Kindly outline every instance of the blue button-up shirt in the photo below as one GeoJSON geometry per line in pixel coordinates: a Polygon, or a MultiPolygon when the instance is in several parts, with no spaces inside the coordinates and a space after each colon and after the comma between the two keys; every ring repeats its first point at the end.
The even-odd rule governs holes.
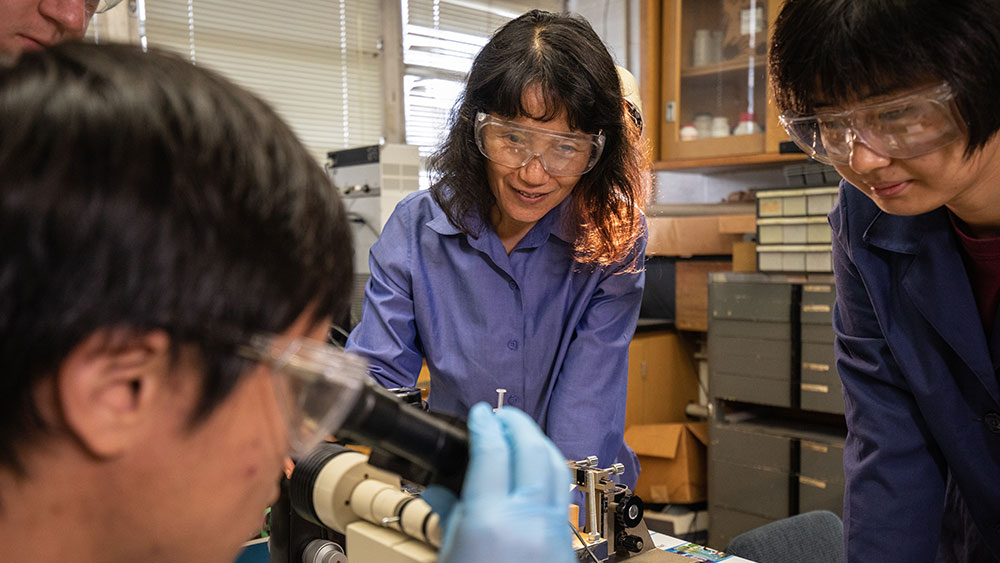
{"type": "MultiPolygon", "coordinates": [[[[498,387],[508,390],[503,401],[530,414],[569,460],[597,454],[602,468],[619,461],[627,466],[622,481],[633,487],[638,474],[638,461],[623,439],[626,398],[628,347],[636,325],[644,282],[644,272],[623,273],[630,261],[600,268],[578,264],[572,257],[572,231],[561,219],[569,210],[569,198],[544,216],[508,254],[492,227],[481,228],[477,239],[466,235],[453,226],[427,190],[408,195],[396,208],[370,252],[371,277],[366,287],[362,320],[349,337],[347,348],[370,359],[372,375],[385,387],[414,386],[425,358],[431,375],[432,387],[428,401],[432,410],[463,417],[475,402],[496,403],[498,387]]],[[[633,256],[644,256],[645,236],[635,247],[633,256]]]]}

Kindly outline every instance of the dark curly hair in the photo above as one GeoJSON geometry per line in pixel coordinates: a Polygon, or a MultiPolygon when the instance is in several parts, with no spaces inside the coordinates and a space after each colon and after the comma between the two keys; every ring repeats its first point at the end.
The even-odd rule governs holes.
{"type": "Polygon", "coordinates": [[[813,113],[818,105],[841,103],[941,81],[947,82],[955,95],[956,104],[968,131],[967,157],[983,146],[1000,130],[1000,5],[997,0],[972,0],[957,2],[945,0],[787,0],[776,21],[769,51],[769,76],[776,105],[781,111],[799,115],[813,113]]]}
{"type": "Polygon", "coordinates": [[[647,202],[651,176],[636,122],[631,119],[614,62],[605,46],[586,20],[577,16],[533,10],[500,27],[474,60],[465,88],[452,115],[449,134],[440,149],[431,158],[428,166],[435,178],[430,192],[454,225],[470,236],[478,236],[471,226],[486,223],[496,202],[487,180],[486,163],[474,140],[474,120],[477,112],[497,114],[509,119],[519,116],[534,117],[525,109],[521,96],[531,87],[539,87],[547,103],[543,120],[553,119],[563,109],[572,128],[590,133],[605,132],[605,148],[595,167],[581,178],[572,191],[572,226],[576,228],[575,259],[582,264],[606,265],[626,258],[644,232],[641,209],[647,202]],[[485,220],[470,221],[471,216],[485,220]]]}

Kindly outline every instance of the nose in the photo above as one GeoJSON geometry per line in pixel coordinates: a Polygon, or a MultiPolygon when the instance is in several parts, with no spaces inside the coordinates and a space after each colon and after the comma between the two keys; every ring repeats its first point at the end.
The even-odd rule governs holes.
{"type": "Polygon", "coordinates": [[[537,185],[543,184],[549,179],[549,175],[542,164],[540,155],[536,154],[523,166],[519,170],[519,176],[522,181],[528,184],[537,185]]]}
{"type": "Polygon", "coordinates": [[[90,20],[87,12],[85,0],[42,0],[39,5],[39,11],[43,17],[56,24],[64,39],[79,38],[84,35],[90,20]]]}
{"type": "Polygon", "coordinates": [[[851,142],[851,150],[849,158],[849,165],[852,170],[859,174],[865,174],[882,167],[886,166],[891,162],[891,158],[885,156],[875,151],[860,139],[856,138],[851,142]]]}

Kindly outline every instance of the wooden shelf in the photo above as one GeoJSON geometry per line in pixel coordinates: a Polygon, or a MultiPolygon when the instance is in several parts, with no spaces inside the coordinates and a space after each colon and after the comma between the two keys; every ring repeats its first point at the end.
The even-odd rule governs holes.
{"type": "Polygon", "coordinates": [[[806,154],[796,153],[783,154],[779,153],[765,153],[743,155],[702,157],[679,160],[659,161],[653,163],[653,171],[675,171],[679,170],[695,172],[706,172],[740,168],[758,168],[776,164],[799,162],[807,162],[806,154]]]}
{"type": "MultiPolygon", "coordinates": [[[[745,56],[738,58],[724,61],[717,63],[708,64],[695,67],[693,66],[685,66],[681,71],[681,79],[685,78],[705,76],[740,71],[745,72],[751,66],[749,57],[745,56]]],[[[765,64],[766,55],[755,55],[753,68],[763,68],[765,64]]]]}

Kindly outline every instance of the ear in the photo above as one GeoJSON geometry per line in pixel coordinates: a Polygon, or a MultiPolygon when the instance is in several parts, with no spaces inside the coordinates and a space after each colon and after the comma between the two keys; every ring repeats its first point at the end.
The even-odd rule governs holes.
{"type": "Polygon", "coordinates": [[[100,458],[113,458],[128,450],[130,446],[143,440],[150,425],[155,424],[160,399],[169,389],[163,384],[171,366],[169,338],[164,331],[154,331],[141,334],[125,330],[109,330],[92,334],[73,349],[60,367],[56,379],[57,401],[69,429],[89,452],[100,458]]]}

